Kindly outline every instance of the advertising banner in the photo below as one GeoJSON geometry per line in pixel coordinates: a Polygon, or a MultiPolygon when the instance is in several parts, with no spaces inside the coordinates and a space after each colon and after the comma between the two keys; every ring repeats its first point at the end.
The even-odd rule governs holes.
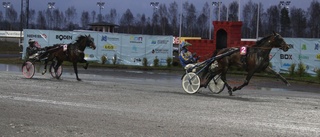
{"type": "Polygon", "coordinates": [[[166,61],[168,57],[171,57],[172,53],[172,48],[170,48],[170,46],[173,47],[169,44],[172,43],[172,39],[170,37],[158,36],[146,36],[146,57],[149,59],[148,62],[149,65],[152,66],[154,65],[153,62],[155,58],[159,59],[159,65],[165,66],[166,64],[167,66],[166,61]]]}
{"type": "MultiPolygon", "coordinates": [[[[107,61],[106,63],[108,64],[112,64],[113,63],[112,60],[114,58],[116,58],[120,56],[121,44],[121,35],[119,34],[113,34],[109,33],[101,34],[103,33],[98,33],[98,37],[97,52],[98,50],[97,56],[101,58],[102,56],[106,57],[107,61]]],[[[118,64],[117,61],[116,64],[118,64]]]]}
{"type": "Polygon", "coordinates": [[[320,52],[319,50],[320,40],[318,39],[294,38],[285,38],[286,43],[290,45],[291,49],[288,50],[290,51],[284,52],[281,50],[277,49],[273,49],[270,54],[270,56],[273,69],[278,72],[288,72],[289,69],[292,64],[296,64],[295,70],[296,69],[298,68],[298,64],[302,63],[304,66],[308,74],[315,75],[317,70],[320,68],[320,52]]]}
{"type": "Polygon", "coordinates": [[[24,31],[23,52],[22,57],[25,57],[26,49],[28,45],[28,40],[32,38],[33,39],[38,42],[41,47],[50,46],[57,44],[67,44],[76,42],[78,36],[83,35],[90,35],[94,40],[96,47],[96,51],[89,48],[86,48],[84,52],[86,60],[91,61],[101,62],[102,55],[108,59],[106,63],[110,64],[113,63],[113,58],[116,58],[116,64],[133,65],[137,65],[142,66],[143,58],[147,58],[149,66],[153,65],[153,60],[157,57],[159,60],[159,65],[166,65],[166,59],[172,56],[173,41],[172,36],[161,36],[139,35],[130,34],[108,33],[103,32],[81,31],[61,31],[41,30],[25,29],[24,31]]]}

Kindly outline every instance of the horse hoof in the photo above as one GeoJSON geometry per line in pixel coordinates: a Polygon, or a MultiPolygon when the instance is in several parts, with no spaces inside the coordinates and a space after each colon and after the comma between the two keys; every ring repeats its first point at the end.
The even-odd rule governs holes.
{"type": "Polygon", "coordinates": [[[229,92],[229,96],[233,96],[232,90],[231,92],[229,89],[228,94],[229,92]]]}
{"type": "Polygon", "coordinates": [[[79,78],[76,79],[79,81],[81,81],[81,79],[79,78]]]}
{"type": "Polygon", "coordinates": [[[291,86],[291,84],[289,83],[285,84],[288,86],[291,86]]]}

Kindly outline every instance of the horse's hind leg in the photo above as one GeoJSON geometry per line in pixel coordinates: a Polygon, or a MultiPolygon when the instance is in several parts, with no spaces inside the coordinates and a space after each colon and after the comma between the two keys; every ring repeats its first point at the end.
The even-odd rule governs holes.
{"type": "Polygon", "coordinates": [[[62,61],[57,61],[56,65],[54,66],[54,70],[56,77],[56,79],[60,79],[60,75],[57,74],[58,68],[62,65],[62,61]]]}
{"type": "Polygon", "coordinates": [[[290,86],[290,83],[282,76],[278,73],[274,71],[271,67],[268,67],[264,70],[267,72],[275,75],[279,78],[288,86],[290,86]]]}
{"type": "Polygon", "coordinates": [[[44,69],[42,73],[43,76],[47,71],[48,58],[47,60],[46,58],[44,65],[44,69]]]}
{"type": "Polygon", "coordinates": [[[250,80],[252,77],[254,73],[255,72],[249,72],[246,77],[246,79],[245,79],[243,84],[237,87],[235,87],[234,86],[233,91],[240,90],[244,87],[248,85],[250,80]]]}

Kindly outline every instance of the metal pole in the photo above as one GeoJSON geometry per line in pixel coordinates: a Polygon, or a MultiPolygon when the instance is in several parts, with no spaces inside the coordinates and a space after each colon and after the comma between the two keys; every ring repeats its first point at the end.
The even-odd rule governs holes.
{"type": "Polygon", "coordinates": [[[178,51],[179,53],[177,54],[180,54],[180,49],[181,37],[182,33],[181,35],[182,31],[181,32],[182,27],[182,0],[180,0],[180,16],[179,14],[180,18],[179,21],[180,19],[179,24],[179,42],[178,51]]]}
{"type": "Polygon", "coordinates": [[[259,16],[260,12],[260,5],[258,2],[258,6],[257,17],[257,24],[256,37],[257,41],[258,40],[259,30],[259,18],[260,14],[259,16]]]}
{"type": "Polygon", "coordinates": [[[29,0],[26,0],[26,13],[27,11],[26,16],[26,27],[28,30],[29,22],[29,0]]]}
{"type": "Polygon", "coordinates": [[[23,40],[22,36],[23,28],[23,20],[22,22],[23,18],[22,16],[23,12],[23,0],[21,0],[21,6],[20,19],[20,36],[19,45],[20,47],[23,40]]]}
{"type": "Polygon", "coordinates": [[[212,33],[211,31],[212,27],[212,23],[211,25],[212,21],[212,9],[213,5],[210,5],[210,9],[209,18],[209,38],[211,41],[212,37],[211,39],[212,35],[211,37],[212,33]]]}
{"type": "Polygon", "coordinates": [[[97,6],[99,6],[99,15],[98,22],[101,22],[102,20],[101,9],[105,8],[104,7],[105,2],[101,2],[102,1],[100,0],[100,2],[98,2],[97,1],[97,6]]]}
{"type": "Polygon", "coordinates": [[[222,2],[218,2],[218,11],[219,9],[218,14],[218,21],[220,21],[220,3],[222,2]]]}
{"type": "MultiPolygon", "coordinates": [[[[151,2],[150,5],[151,6],[153,7],[153,14],[156,14],[157,8],[158,10],[159,2],[151,2]]],[[[155,25],[153,22],[153,34],[155,34],[155,25]]]]}
{"type": "Polygon", "coordinates": [[[238,21],[240,21],[240,6],[241,8],[240,4],[240,0],[238,0],[238,5],[239,3],[238,8],[238,21]]]}
{"type": "MultiPolygon", "coordinates": [[[[182,30],[182,0],[180,0],[180,16],[179,14],[180,18],[179,21],[180,19],[179,23],[180,21],[179,26],[179,43],[181,43],[181,34],[182,36],[181,32],[182,34],[181,28],[182,30]]],[[[179,47],[179,49],[180,49],[180,48],[179,47]]]]}
{"type": "Polygon", "coordinates": [[[227,12],[226,21],[230,21],[228,20],[229,16],[229,6],[227,6],[227,12]]]}

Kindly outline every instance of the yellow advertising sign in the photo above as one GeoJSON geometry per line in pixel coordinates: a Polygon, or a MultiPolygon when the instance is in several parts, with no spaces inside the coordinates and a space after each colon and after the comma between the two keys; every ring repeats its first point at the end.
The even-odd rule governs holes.
{"type": "Polygon", "coordinates": [[[186,41],[184,40],[193,39],[201,39],[201,37],[180,37],[180,40],[179,37],[173,37],[173,43],[176,44],[182,44],[180,43],[186,41]]]}
{"type": "Polygon", "coordinates": [[[109,50],[115,50],[116,48],[117,47],[111,44],[107,44],[103,46],[104,49],[109,50]]]}

